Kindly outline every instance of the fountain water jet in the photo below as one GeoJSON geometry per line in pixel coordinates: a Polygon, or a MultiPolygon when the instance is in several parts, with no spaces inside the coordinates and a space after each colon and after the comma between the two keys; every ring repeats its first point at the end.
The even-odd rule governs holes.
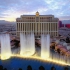
{"type": "Polygon", "coordinates": [[[10,42],[10,38],[9,34],[3,34],[1,35],[0,35],[1,47],[1,58],[2,60],[9,59],[11,56],[11,49],[10,42]]]}
{"type": "Polygon", "coordinates": [[[33,50],[32,52],[34,55],[35,51],[35,40],[34,33],[31,33],[31,50],[33,50]]]}
{"type": "Polygon", "coordinates": [[[45,36],[44,33],[41,37],[41,57],[44,59],[49,58],[50,54],[50,36],[49,35],[45,36]]]}
{"type": "Polygon", "coordinates": [[[20,42],[21,46],[20,51],[20,55],[28,57],[26,56],[30,56],[34,54],[35,52],[35,45],[34,34],[30,34],[26,35],[22,33],[20,33],[20,42]]]}

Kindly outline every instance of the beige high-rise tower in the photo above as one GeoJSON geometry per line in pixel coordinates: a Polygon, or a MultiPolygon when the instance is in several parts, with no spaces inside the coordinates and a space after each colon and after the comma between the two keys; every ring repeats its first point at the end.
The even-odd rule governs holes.
{"type": "Polygon", "coordinates": [[[39,11],[38,13],[37,11],[35,15],[21,15],[21,17],[16,19],[16,29],[17,27],[16,33],[18,37],[20,32],[27,34],[32,33],[36,34],[34,35],[36,36],[40,36],[42,34],[51,34],[49,35],[54,37],[58,36],[58,25],[59,19],[54,17],[54,15],[39,15],[39,11]]]}

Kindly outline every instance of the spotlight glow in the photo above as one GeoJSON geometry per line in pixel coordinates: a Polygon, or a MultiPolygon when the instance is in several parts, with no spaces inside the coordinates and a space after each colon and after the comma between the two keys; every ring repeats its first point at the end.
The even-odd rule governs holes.
{"type": "MultiPolygon", "coordinates": [[[[48,34],[47,38],[43,36],[42,36],[41,43],[42,43],[42,47],[41,47],[41,57],[37,55],[38,53],[35,53],[35,40],[34,40],[34,34],[32,34],[27,36],[27,39],[26,36],[24,34],[20,34],[21,36],[20,36],[21,42],[20,42],[21,43],[21,47],[20,47],[20,54],[11,54],[10,38],[10,39],[8,34],[1,36],[1,54],[0,57],[1,57],[1,60],[5,60],[11,58],[11,57],[18,57],[18,58],[23,58],[23,59],[26,58],[26,59],[38,60],[43,62],[50,62],[50,63],[54,63],[54,64],[60,64],[60,65],[69,65],[70,66],[70,62],[69,59],[67,60],[67,58],[65,58],[65,61],[63,56],[61,56],[62,58],[60,58],[58,59],[58,57],[56,58],[56,54],[55,57],[53,57],[53,59],[50,57],[50,47],[49,46],[50,46],[50,38],[48,34]],[[28,40],[26,41],[26,39],[28,40]],[[67,63],[66,60],[67,60],[67,63]],[[46,42],[44,43],[44,42],[46,42]],[[6,47],[6,46],[8,46],[6,47]],[[45,49],[46,48],[46,49],[45,49]],[[35,54],[34,53],[35,53],[35,54]],[[69,61],[69,62],[68,61],[69,61]]],[[[40,52],[38,51],[38,52],[40,52]]],[[[58,55],[57,55],[58,56],[58,55]]]]}
{"type": "Polygon", "coordinates": [[[9,34],[1,34],[0,38],[1,44],[1,58],[2,60],[7,59],[11,57],[11,52],[10,39],[9,34]]]}
{"type": "Polygon", "coordinates": [[[22,51],[20,55],[25,57],[28,57],[32,55],[30,54],[34,54],[32,52],[28,51],[27,51],[23,53],[22,51]],[[23,55],[23,54],[24,54],[25,55],[23,55]]]}
{"type": "Polygon", "coordinates": [[[56,64],[65,65],[69,65],[70,67],[70,64],[68,64],[63,61],[59,61],[54,59],[52,60],[51,58],[45,59],[44,59],[40,57],[36,56],[24,57],[17,54],[18,55],[11,55],[16,57],[23,58],[32,59],[41,61],[46,62],[51,62],[56,64]]]}
{"type": "Polygon", "coordinates": [[[50,36],[48,34],[47,36],[43,35],[41,37],[41,57],[44,59],[48,59],[50,55],[50,36]]]}
{"type": "MultiPolygon", "coordinates": [[[[1,60],[5,60],[10,58],[13,57],[21,58],[26,59],[24,58],[29,59],[41,61],[45,63],[49,62],[60,65],[65,66],[67,65],[70,66],[70,64],[66,63],[67,62],[61,61],[59,59],[59,62],[56,58],[56,60],[54,59],[52,60],[51,58],[45,59],[42,58],[37,56],[32,56],[26,57],[28,56],[24,57],[22,54],[22,56],[18,54],[14,55],[16,54],[11,54],[12,55],[9,54],[5,55],[7,56],[3,55],[6,57],[2,57],[1,60]],[[10,55],[11,57],[8,56],[10,55]]],[[[1,55],[0,54],[0,56],[1,56],[1,55]]]]}
{"type": "Polygon", "coordinates": [[[1,56],[1,60],[6,60],[10,58],[11,56],[11,54],[7,53],[6,54],[2,54],[1,56]]]}

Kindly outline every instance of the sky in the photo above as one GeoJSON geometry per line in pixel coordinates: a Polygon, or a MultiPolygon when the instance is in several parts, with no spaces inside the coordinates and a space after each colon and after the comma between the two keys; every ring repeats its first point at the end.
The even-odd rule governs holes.
{"type": "Polygon", "coordinates": [[[34,14],[38,11],[40,14],[41,15],[50,15],[50,14],[54,15],[54,16],[59,18],[61,20],[70,20],[70,0],[0,0],[0,20],[11,21],[9,22],[14,21],[16,21],[16,18],[19,17],[21,16],[19,15],[28,15],[26,14],[31,15],[36,15],[34,14]]]}

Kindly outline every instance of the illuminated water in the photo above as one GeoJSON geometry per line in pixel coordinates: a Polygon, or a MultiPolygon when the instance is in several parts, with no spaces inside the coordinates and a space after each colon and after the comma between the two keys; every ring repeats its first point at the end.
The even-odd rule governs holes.
{"type": "Polygon", "coordinates": [[[1,59],[6,59],[10,58],[11,54],[11,49],[10,42],[10,38],[9,34],[1,34],[0,36],[1,48],[1,59]]]}
{"type": "MultiPolygon", "coordinates": [[[[34,34],[33,33],[25,35],[26,34],[20,33],[20,53],[19,56],[21,56],[21,57],[27,57],[27,56],[30,56],[31,57],[33,55],[33,57],[32,58],[35,57],[37,58],[39,57],[39,58],[45,59],[49,61],[54,61],[55,62],[56,61],[57,63],[61,62],[61,63],[67,63],[67,64],[70,64],[70,57],[63,56],[54,51],[54,52],[51,53],[51,51],[50,51],[50,36],[49,35],[43,35],[41,36],[41,50],[40,51],[41,51],[41,53],[39,53],[39,54],[41,54],[41,56],[35,56],[37,54],[35,53],[36,51],[35,51],[35,38],[34,38],[34,34]]],[[[0,42],[1,42],[1,58],[3,60],[9,59],[13,55],[11,54],[10,37],[9,37],[9,34],[2,34],[0,35],[0,42]]],[[[39,48],[40,49],[40,48],[39,48]]],[[[17,49],[16,49],[17,50],[17,49]]],[[[38,51],[39,52],[39,51],[38,51]]],[[[17,53],[16,53],[17,54],[17,53]]],[[[38,53],[37,53],[38,54],[38,53]]],[[[29,58],[29,57],[28,58],[29,58]]]]}
{"type": "MultiPolygon", "coordinates": [[[[7,70],[19,70],[19,68],[22,68],[22,70],[27,70],[27,66],[30,65],[31,65],[32,69],[33,70],[39,70],[39,67],[42,65],[45,69],[46,70],[51,70],[52,65],[53,66],[57,69],[55,70],[64,70],[64,67],[66,67],[66,65],[61,65],[50,62],[47,62],[39,60],[27,58],[25,59],[24,57],[23,59],[18,57],[13,57],[7,60],[1,61],[0,59],[0,65],[3,65],[4,68],[7,68],[7,70]]],[[[69,69],[70,69],[70,67],[68,65],[69,69]]]]}
{"type": "Polygon", "coordinates": [[[41,57],[45,59],[49,58],[50,54],[50,36],[48,34],[47,36],[43,35],[41,37],[41,57]]]}
{"type": "Polygon", "coordinates": [[[22,33],[20,33],[20,46],[21,44],[20,51],[20,55],[26,56],[30,56],[34,54],[35,52],[35,41],[34,34],[30,34],[26,35],[22,33]]]}

